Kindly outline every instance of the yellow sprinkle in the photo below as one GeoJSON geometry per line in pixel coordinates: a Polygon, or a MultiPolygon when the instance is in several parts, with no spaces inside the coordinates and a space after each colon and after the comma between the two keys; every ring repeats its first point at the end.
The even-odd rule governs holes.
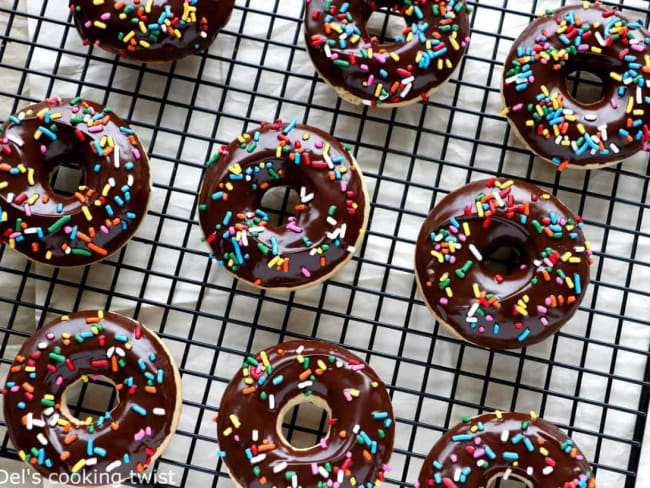
{"type": "Polygon", "coordinates": [[[230,426],[223,431],[223,435],[225,436],[229,436],[232,432],[233,430],[230,426]]]}
{"type": "Polygon", "coordinates": [[[264,366],[268,367],[270,364],[266,353],[264,352],[266,351],[262,351],[260,354],[264,366]]]}
{"type": "Polygon", "coordinates": [[[34,177],[34,170],[33,168],[29,168],[28,173],[28,183],[30,186],[34,186],[35,182],[34,177]]]}
{"type": "Polygon", "coordinates": [[[480,289],[478,284],[476,283],[474,283],[473,286],[473,290],[475,298],[480,298],[480,289]]]}
{"type": "Polygon", "coordinates": [[[74,473],[78,472],[86,464],[86,460],[85,459],[81,459],[72,467],[71,472],[74,473]]]}
{"type": "Polygon", "coordinates": [[[92,215],[90,211],[87,206],[82,206],[82,211],[84,214],[84,215],[88,221],[92,221],[92,215]]]}
{"type": "Polygon", "coordinates": [[[231,414],[229,417],[229,418],[235,429],[238,429],[240,426],[241,425],[239,420],[237,416],[235,414],[231,414]]]}
{"type": "Polygon", "coordinates": [[[494,412],[496,413],[495,414],[498,419],[502,419],[503,417],[502,411],[498,410],[494,412]]]}

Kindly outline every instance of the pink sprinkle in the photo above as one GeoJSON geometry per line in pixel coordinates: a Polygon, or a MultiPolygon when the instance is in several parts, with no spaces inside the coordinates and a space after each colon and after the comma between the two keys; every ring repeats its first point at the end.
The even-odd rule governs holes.
{"type": "Polygon", "coordinates": [[[103,224],[100,228],[101,232],[105,234],[108,234],[109,233],[109,229],[104,225],[103,224]]]}
{"type": "Polygon", "coordinates": [[[454,256],[450,256],[449,262],[452,264],[454,264],[456,261],[456,257],[454,256]]]}
{"type": "Polygon", "coordinates": [[[311,470],[313,475],[317,475],[318,473],[318,467],[316,463],[311,463],[311,470]]]}
{"type": "Polygon", "coordinates": [[[92,133],[102,132],[104,130],[104,126],[102,125],[96,125],[89,128],[88,131],[92,133]]]}
{"type": "Polygon", "coordinates": [[[464,234],[460,234],[458,237],[461,242],[466,242],[467,238],[464,234]]]}
{"type": "Polygon", "coordinates": [[[588,45],[586,44],[581,44],[578,48],[579,51],[586,51],[590,49],[588,45]]]}
{"type": "Polygon", "coordinates": [[[48,333],[46,337],[48,338],[46,339],[53,340],[55,337],[53,333],[48,333]]]}
{"type": "Polygon", "coordinates": [[[452,454],[450,457],[450,458],[452,462],[452,463],[456,463],[458,459],[457,455],[456,454],[452,454]]]}
{"type": "Polygon", "coordinates": [[[364,71],[369,71],[369,68],[367,64],[361,64],[360,67],[361,70],[364,71]]]}
{"type": "Polygon", "coordinates": [[[322,438],[320,441],[320,445],[322,449],[326,449],[327,447],[328,446],[326,441],[325,438],[322,438]]]}
{"type": "Polygon", "coordinates": [[[301,267],[301,272],[305,277],[309,278],[311,277],[311,273],[309,271],[306,267],[301,267]]]}
{"type": "Polygon", "coordinates": [[[486,321],[490,322],[494,320],[494,317],[490,315],[486,315],[485,318],[486,321]]]}
{"type": "Polygon", "coordinates": [[[549,311],[548,310],[547,308],[540,305],[537,306],[537,311],[540,313],[545,314],[549,311]]]}
{"type": "Polygon", "coordinates": [[[481,334],[482,334],[486,331],[485,330],[484,326],[480,326],[479,329],[478,329],[481,334]]]}
{"type": "Polygon", "coordinates": [[[563,281],[560,277],[556,277],[556,282],[558,285],[562,285],[563,281]]]}
{"type": "Polygon", "coordinates": [[[61,385],[63,381],[63,377],[59,375],[56,380],[56,384],[59,385],[61,385]]]}
{"type": "Polygon", "coordinates": [[[549,297],[548,296],[545,300],[545,304],[548,306],[551,306],[552,302],[551,298],[549,297]]]}
{"type": "Polygon", "coordinates": [[[546,317],[541,317],[540,321],[543,325],[544,327],[548,326],[549,323],[546,317]]]}
{"type": "Polygon", "coordinates": [[[24,205],[24,209],[26,216],[30,217],[32,214],[30,206],[28,203],[25,203],[24,205]]]}
{"type": "Polygon", "coordinates": [[[92,22],[91,21],[87,21],[84,25],[86,28],[90,28],[92,26],[92,22]]]}
{"type": "Polygon", "coordinates": [[[324,143],[320,140],[318,140],[315,144],[316,147],[319,148],[319,149],[324,147],[324,143]]]}
{"type": "Polygon", "coordinates": [[[375,59],[382,64],[384,64],[386,63],[386,59],[384,57],[377,53],[374,53],[373,56],[374,60],[375,59]]]}
{"type": "Polygon", "coordinates": [[[344,389],[343,394],[344,396],[347,401],[350,402],[352,401],[352,397],[351,396],[346,389],[345,391],[344,389]]]}
{"type": "Polygon", "coordinates": [[[615,109],[619,108],[618,107],[618,105],[615,99],[613,97],[610,101],[611,106],[615,109]]]}
{"type": "Polygon", "coordinates": [[[141,429],[134,435],[134,440],[137,441],[139,441],[143,439],[145,435],[144,431],[145,430],[141,429]]]}
{"type": "Polygon", "coordinates": [[[47,151],[47,147],[45,145],[41,145],[40,147],[40,151],[43,153],[45,153],[47,151]]]}
{"type": "Polygon", "coordinates": [[[240,440],[240,436],[237,434],[235,435],[234,436],[234,440],[237,442],[241,441],[240,440]]]}
{"type": "Polygon", "coordinates": [[[292,231],[296,233],[300,233],[304,230],[303,229],[291,223],[290,223],[286,225],[286,227],[287,229],[292,231]]]}
{"type": "Polygon", "coordinates": [[[355,371],[363,370],[365,367],[365,365],[363,364],[359,364],[351,367],[352,370],[355,371]]]}
{"type": "Polygon", "coordinates": [[[485,454],[485,450],[483,449],[477,449],[474,454],[474,458],[477,459],[481,457],[485,454]]]}
{"type": "Polygon", "coordinates": [[[133,150],[132,152],[134,156],[136,159],[140,159],[141,158],[141,154],[137,148],[133,148],[133,150]]]}
{"type": "Polygon", "coordinates": [[[111,16],[111,14],[110,13],[107,13],[103,14],[99,17],[103,20],[109,20],[111,16]]]}
{"type": "Polygon", "coordinates": [[[447,305],[449,302],[447,298],[445,297],[441,297],[439,301],[441,305],[447,305]]]}
{"type": "Polygon", "coordinates": [[[518,111],[524,108],[523,102],[512,107],[512,111],[518,111]]]}
{"type": "Polygon", "coordinates": [[[152,432],[152,430],[150,426],[147,426],[145,430],[146,434],[149,436],[151,436],[152,432]]]}

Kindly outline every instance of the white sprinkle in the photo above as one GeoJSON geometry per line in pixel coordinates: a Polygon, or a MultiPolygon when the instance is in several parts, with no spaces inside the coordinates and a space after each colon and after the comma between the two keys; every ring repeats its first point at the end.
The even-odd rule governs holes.
{"type": "Polygon", "coordinates": [[[127,178],[127,186],[132,187],[134,182],[134,176],[131,174],[129,174],[127,178]]]}
{"type": "Polygon", "coordinates": [[[348,246],[347,251],[348,253],[353,254],[356,252],[356,248],[353,246],[348,246]]]}
{"type": "Polygon", "coordinates": [[[615,154],[618,154],[620,151],[618,147],[613,143],[609,145],[611,146],[610,147],[615,154]]]}
{"type": "Polygon", "coordinates": [[[352,430],[354,434],[358,434],[360,430],[360,425],[358,424],[356,424],[353,428],[352,430]]]}
{"type": "Polygon", "coordinates": [[[32,430],[33,426],[33,415],[31,412],[27,414],[26,419],[26,428],[28,431],[32,430]]]}
{"type": "Polygon", "coordinates": [[[115,354],[115,346],[111,346],[107,351],[107,357],[110,358],[115,354]]]}
{"type": "Polygon", "coordinates": [[[470,251],[479,262],[483,260],[483,258],[481,254],[474,244],[472,243],[469,244],[469,249],[470,251]]]}
{"type": "Polygon", "coordinates": [[[273,394],[269,395],[269,408],[270,410],[274,410],[275,408],[275,398],[273,394]]]}
{"type": "Polygon", "coordinates": [[[105,468],[107,472],[110,472],[117,468],[122,464],[120,460],[117,460],[111,463],[105,468]]]}
{"type": "Polygon", "coordinates": [[[253,442],[257,442],[259,438],[259,431],[256,429],[255,428],[252,432],[252,440],[253,442]]]}
{"type": "Polygon", "coordinates": [[[345,223],[341,226],[340,231],[340,238],[343,239],[345,238],[347,228],[347,224],[345,223]]]}
{"type": "Polygon", "coordinates": [[[303,389],[309,387],[313,385],[313,381],[308,381],[310,380],[299,383],[298,385],[297,385],[299,389],[303,389]]]}
{"type": "Polygon", "coordinates": [[[510,468],[508,468],[504,474],[502,479],[505,481],[507,481],[509,479],[512,472],[512,469],[510,468]]]}
{"type": "Polygon", "coordinates": [[[326,220],[327,222],[328,223],[333,226],[336,226],[338,222],[336,222],[338,221],[330,216],[328,216],[326,220]]]}
{"type": "Polygon", "coordinates": [[[49,416],[53,414],[51,413],[54,413],[54,409],[53,407],[49,407],[43,411],[43,413],[45,416],[49,416]]]}
{"type": "Polygon", "coordinates": [[[48,418],[48,425],[51,427],[53,427],[57,425],[59,418],[59,414],[56,414],[55,412],[55,414],[48,418]]]}
{"type": "Polygon", "coordinates": [[[501,441],[505,443],[506,442],[509,440],[509,432],[508,430],[504,430],[502,433],[501,437],[501,441]]]}
{"type": "Polygon", "coordinates": [[[298,479],[296,474],[295,473],[292,477],[291,481],[292,485],[293,488],[297,488],[298,483],[298,479]]]}
{"type": "Polygon", "coordinates": [[[553,471],[554,470],[552,466],[547,466],[542,470],[543,475],[547,476],[551,474],[553,471]]]}
{"type": "Polygon", "coordinates": [[[455,482],[459,482],[460,481],[460,477],[462,473],[461,469],[460,468],[456,468],[454,472],[454,474],[453,478],[455,482]]]}
{"type": "Polygon", "coordinates": [[[120,160],[119,155],[120,157],[119,150],[119,145],[115,145],[114,148],[114,167],[116,168],[120,168],[120,160]]]}
{"type": "Polygon", "coordinates": [[[153,415],[159,416],[163,416],[166,414],[166,410],[163,408],[154,408],[152,411],[153,415]]]}
{"type": "Polygon", "coordinates": [[[329,474],[327,470],[323,467],[321,465],[318,469],[319,474],[324,478],[326,479],[329,478],[329,474]]]}
{"type": "Polygon", "coordinates": [[[116,185],[116,181],[114,177],[110,177],[108,180],[108,182],[111,187],[115,187],[116,185]]]}
{"type": "Polygon", "coordinates": [[[93,466],[97,464],[97,459],[95,456],[94,458],[90,458],[86,459],[85,465],[88,466],[93,466]]]}
{"type": "MultiPolygon", "coordinates": [[[[45,425],[46,425],[44,421],[40,419],[33,419],[32,423],[34,427],[41,428],[45,427],[45,425]]],[[[58,421],[58,416],[57,419],[58,421]]]]}
{"type": "Polygon", "coordinates": [[[339,469],[337,476],[337,482],[339,485],[343,483],[344,475],[344,471],[343,469],[339,469]]]}
{"type": "Polygon", "coordinates": [[[37,436],[37,440],[44,446],[46,446],[48,445],[48,441],[46,437],[41,433],[40,432],[37,436]]]}
{"type": "Polygon", "coordinates": [[[276,474],[284,470],[285,470],[288,465],[289,464],[285,461],[280,462],[280,463],[273,467],[273,473],[277,473],[276,474]]]}
{"type": "Polygon", "coordinates": [[[590,121],[596,121],[598,118],[596,114],[594,113],[588,113],[584,115],[585,120],[590,121]]]}
{"type": "Polygon", "coordinates": [[[266,453],[262,453],[258,455],[251,458],[250,461],[251,464],[257,464],[263,461],[266,457],[266,453]]]}

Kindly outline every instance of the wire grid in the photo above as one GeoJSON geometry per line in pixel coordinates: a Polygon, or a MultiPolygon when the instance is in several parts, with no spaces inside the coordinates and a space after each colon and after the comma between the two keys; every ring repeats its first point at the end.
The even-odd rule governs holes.
{"type": "MultiPolygon", "coordinates": [[[[593,463],[600,486],[635,486],[650,392],[650,329],[647,314],[650,292],[650,227],[647,222],[649,168],[646,154],[609,170],[557,173],[530,155],[512,135],[500,111],[499,87],[503,60],[517,34],[540,9],[562,6],[560,1],[483,0],[473,3],[473,43],[456,76],[427,103],[389,111],[352,106],[338,99],[314,73],[303,46],[301,0],[238,0],[233,17],[209,52],[169,65],[139,66],[81,44],[62,1],[0,0],[0,118],[5,119],[20,107],[51,94],[86,97],[107,104],[132,123],[147,148],[153,164],[155,197],[145,224],[127,247],[104,263],[78,270],[54,270],[31,264],[13,252],[0,249],[0,378],[4,377],[21,342],[53,316],[79,309],[105,308],[131,315],[158,331],[178,361],[183,378],[184,406],[178,433],[156,467],[174,472],[174,486],[233,486],[218,457],[214,418],[223,389],[247,353],[289,339],[315,337],[341,343],[369,361],[389,386],[396,413],[396,443],[387,484],[412,484],[430,447],[459,417],[493,409],[535,410],[571,433],[593,463]],[[596,249],[590,289],[575,319],[551,340],[522,351],[488,351],[446,336],[427,313],[413,280],[412,258],[417,231],[430,208],[453,189],[469,181],[494,175],[524,178],[551,190],[585,218],[586,231],[596,249]],[[207,249],[201,244],[196,209],[203,163],[217,148],[260,121],[282,116],[322,127],[353,146],[366,176],[372,198],[370,228],[357,257],[333,280],[312,290],[289,294],[262,293],[237,282],[209,261],[207,249]]],[[[648,2],[632,0],[618,3],[646,20],[648,2]]],[[[0,457],[16,459],[2,421],[0,457]]],[[[294,415],[287,431],[317,435],[317,431],[297,425],[294,415]]],[[[93,413],[91,407],[78,408],[79,415],[93,413]]],[[[378,24],[385,33],[388,19],[378,24]]]]}

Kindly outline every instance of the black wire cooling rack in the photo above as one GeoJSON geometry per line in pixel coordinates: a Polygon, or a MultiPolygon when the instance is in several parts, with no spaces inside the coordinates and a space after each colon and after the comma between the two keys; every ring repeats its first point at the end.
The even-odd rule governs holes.
{"type": "MultiPolygon", "coordinates": [[[[246,354],[287,339],[315,337],[341,343],[369,361],[386,381],[395,405],[397,438],[388,485],[408,485],[414,481],[427,451],[443,432],[461,417],[492,409],[535,410],[572,434],[593,462],[600,486],[648,486],[637,474],[650,397],[650,235],[648,190],[650,166],[645,154],[616,167],[598,171],[558,173],[529,154],[512,135],[500,110],[499,87],[503,60],[517,34],[539,10],[564,5],[561,1],[474,0],[472,45],[456,76],[428,102],[393,111],[355,107],[339,100],[315,74],[304,49],[301,0],[238,0],[234,15],[209,52],[171,65],[146,66],[133,64],[81,44],[62,1],[0,0],[0,119],[5,119],[20,107],[51,94],[86,97],[109,105],[130,121],[148,147],[153,166],[155,197],[145,225],[125,250],[100,265],[78,270],[50,270],[30,263],[5,248],[0,249],[0,378],[4,377],[21,342],[51,317],[77,309],[105,308],[129,314],[158,331],[178,360],[184,382],[184,409],[178,433],[156,467],[174,473],[173,486],[232,485],[218,456],[214,418],[222,391],[246,354]],[[487,351],[446,336],[430,317],[417,293],[411,268],[417,229],[435,202],[469,180],[494,175],[524,178],[549,189],[586,218],[586,233],[594,243],[596,261],[588,294],[573,321],[548,342],[522,351],[487,351]],[[259,292],[237,282],[209,261],[207,249],[201,244],[196,209],[203,163],[219,146],[260,121],[283,116],[322,127],[353,146],[366,175],[372,198],[371,225],[357,257],[333,280],[313,290],[290,295],[259,292]]],[[[318,435],[319,426],[302,426],[296,411],[288,423],[288,434],[318,435]]],[[[18,458],[0,421],[0,461],[18,458]]],[[[648,2],[631,0],[618,3],[647,22],[648,2]]],[[[76,415],[96,413],[83,402],[89,390],[82,386],[76,415]]],[[[390,16],[376,22],[377,31],[391,35],[390,16]]],[[[289,198],[286,194],[277,210],[282,214],[289,198]]]]}

